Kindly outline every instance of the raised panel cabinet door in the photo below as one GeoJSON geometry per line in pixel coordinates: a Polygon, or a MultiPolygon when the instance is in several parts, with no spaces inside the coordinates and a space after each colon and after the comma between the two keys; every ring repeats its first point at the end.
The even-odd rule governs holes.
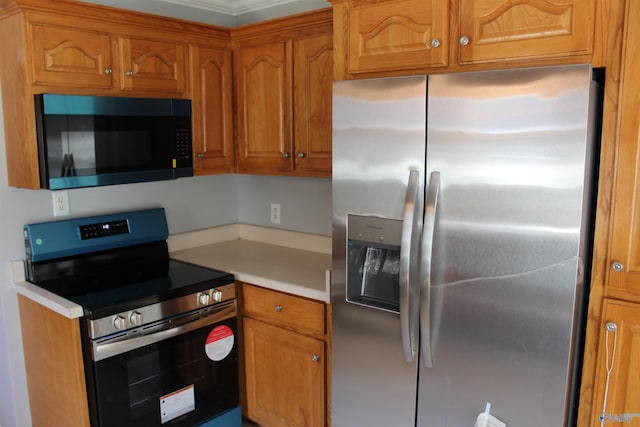
{"type": "Polygon", "coordinates": [[[333,37],[331,33],[294,41],[294,124],[295,166],[297,172],[305,172],[313,175],[331,177],[332,129],[333,37]]]}
{"type": "Polygon", "coordinates": [[[262,425],[273,427],[321,427],[325,425],[325,345],[323,341],[308,337],[249,318],[245,318],[243,327],[244,339],[247,404],[247,414],[250,419],[262,425]]]}
{"type": "Polygon", "coordinates": [[[348,68],[350,73],[357,73],[390,70],[410,69],[437,66],[444,66],[448,64],[449,0],[396,0],[373,3],[363,3],[350,7],[348,21],[348,68]]]}
{"type": "Polygon", "coordinates": [[[190,46],[192,95],[194,170],[196,175],[231,172],[234,167],[232,77],[232,62],[230,50],[190,46]]]}
{"type": "Polygon", "coordinates": [[[183,93],[186,89],[186,49],[183,44],[160,40],[154,40],[143,38],[120,36],[119,40],[120,52],[121,89],[128,90],[157,91],[183,93]]]}
{"type": "Polygon", "coordinates": [[[29,23],[30,33],[33,48],[32,57],[33,84],[54,85],[72,87],[112,88],[113,84],[113,70],[112,39],[109,33],[72,28],[39,23],[29,23]]]}
{"type": "Polygon", "coordinates": [[[640,64],[640,51],[639,47],[640,33],[640,2],[632,1],[628,3],[628,9],[621,81],[617,163],[615,169],[615,183],[612,206],[612,221],[609,250],[605,292],[609,295],[640,300],[640,227],[640,172],[640,164],[639,160],[640,150],[640,84],[637,75],[640,64]]]}
{"type": "Polygon", "coordinates": [[[514,60],[528,58],[589,54],[592,50],[595,15],[595,0],[457,0],[459,5],[458,61],[462,63],[514,60]]]}
{"type": "Polygon", "coordinates": [[[237,112],[238,164],[240,172],[262,171],[275,173],[293,170],[292,135],[292,110],[291,99],[292,95],[291,68],[291,42],[277,42],[262,45],[241,47],[237,52],[236,73],[237,112]]]}
{"type": "Polygon", "coordinates": [[[594,386],[594,404],[592,412],[590,426],[597,427],[602,425],[623,426],[640,426],[640,304],[604,299],[602,318],[601,317],[596,373],[596,378],[594,386]]]}

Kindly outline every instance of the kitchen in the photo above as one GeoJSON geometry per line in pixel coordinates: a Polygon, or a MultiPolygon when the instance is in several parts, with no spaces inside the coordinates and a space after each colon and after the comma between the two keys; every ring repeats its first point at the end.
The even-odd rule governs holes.
{"type": "MultiPolygon", "coordinates": [[[[330,184],[328,180],[307,178],[257,177],[246,175],[222,175],[184,179],[169,183],[135,184],[114,188],[107,187],[96,190],[75,190],[70,192],[70,209],[73,214],[87,214],[148,205],[160,204],[168,209],[170,229],[173,233],[238,222],[269,226],[268,207],[271,202],[279,202],[282,207],[282,228],[328,236],[330,232],[329,225],[330,184]],[[229,205],[217,202],[221,197],[236,202],[229,205]],[[295,219],[287,216],[289,209],[299,212],[295,219]],[[210,194],[215,194],[216,200],[207,200],[210,194]],[[309,198],[304,200],[299,197],[309,194],[309,198]],[[292,193],[295,197],[287,198],[292,193]],[[111,200],[118,200],[116,205],[111,200]]],[[[9,374],[21,370],[22,357],[18,330],[7,325],[15,325],[17,317],[15,297],[10,288],[10,272],[6,268],[3,278],[2,305],[5,335],[2,340],[9,352],[1,354],[2,384],[7,384],[8,395],[15,396],[15,403],[3,401],[1,424],[6,425],[24,425],[27,414],[25,384],[9,374]]],[[[1,259],[6,262],[24,257],[20,230],[23,224],[44,217],[33,212],[50,212],[51,201],[49,192],[20,190],[6,186],[6,177],[2,177],[2,234],[10,243],[2,248],[1,259]]],[[[610,34],[610,39],[605,35],[598,39],[597,48],[599,63],[607,65],[609,69],[617,70],[620,65],[615,53],[620,51],[620,34],[610,34]]],[[[604,172],[600,187],[602,221],[606,222],[609,214],[605,203],[611,198],[611,171],[615,150],[609,148],[603,155],[604,172]]],[[[610,22],[620,22],[625,6],[615,2],[607,2],[600,14],[608,16],[610,22]]],[[[600,263],[596,263],[596,280],[604,281],[606,249],[604,243],[596,257],[600,257],[600,263]]],[[[615,114],[616,94],[605,109],[605,114],[615,114]]],[[[608,83],[609,94],[614,94],[617,80],[614,75],[608,83]]],[[[600,223],[597,236],[606,239],[606,224],[600,223]]],[[[611,123],[605,130],[610,136],[618,132],[611,123]]],[[[608,25],[614,29],[623,25],[608,25]]],[[[3,165],[7,162],[3,156],[3,165]]]]}

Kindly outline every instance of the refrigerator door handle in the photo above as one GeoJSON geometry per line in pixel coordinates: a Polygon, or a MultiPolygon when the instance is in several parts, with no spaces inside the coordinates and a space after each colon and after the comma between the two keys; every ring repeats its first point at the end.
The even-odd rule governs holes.
{"type": "Polygon", "coordinates": [[[425,201],[424,227],[422,236],[421,251],[420,281],[421,285],[420,323],[421,337],[421,345],[423,360],[426,367],[431,368],[433,364],[432,342],[431,329],[431,283],[432,261],[435,228],[440,188],[440,173],[435,171],[431,173],[425,201]]]}
{"type": "Polygon", "coordinates": [[[419,196],[419,172],[415,170],[410,170],[406,196],[403,211],[403,219],[400,252],[399,291],[399,304],[402,345],[404,356],[407,362],[413,361],[417,352],[419,334],[418,330],[419,322],[419,300],[417,278],[417,271],[411,260],[411,255],[417,253],[419,246],[418,236],[421,215],[416,213],[420,201],[419,196]]]}

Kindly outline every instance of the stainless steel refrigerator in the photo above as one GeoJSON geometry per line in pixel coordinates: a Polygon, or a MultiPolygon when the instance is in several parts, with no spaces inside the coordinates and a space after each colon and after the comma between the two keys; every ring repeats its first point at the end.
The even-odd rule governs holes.
{"type": "Polygon", "coordinates": [[[492,416],[486,426],[551,427],[573,425],[581,355],[585,296],[590,266],[593,206],[597,168],[600,93],[597,73],[588,65],[341,81],[333,83],[333,183],[332,365],[331,416],[333,427],[471,427],[492,416]]]}

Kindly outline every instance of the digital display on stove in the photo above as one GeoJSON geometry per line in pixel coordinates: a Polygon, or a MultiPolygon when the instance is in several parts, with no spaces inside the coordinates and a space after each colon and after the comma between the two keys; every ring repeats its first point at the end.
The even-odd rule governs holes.
{"type": "Polygon", "coordinates": [[[117,221],[113,221],[79,226],[80,236],[81,240],[97,238],[129,233],[128,220],[119,220],[117,221]]]}

